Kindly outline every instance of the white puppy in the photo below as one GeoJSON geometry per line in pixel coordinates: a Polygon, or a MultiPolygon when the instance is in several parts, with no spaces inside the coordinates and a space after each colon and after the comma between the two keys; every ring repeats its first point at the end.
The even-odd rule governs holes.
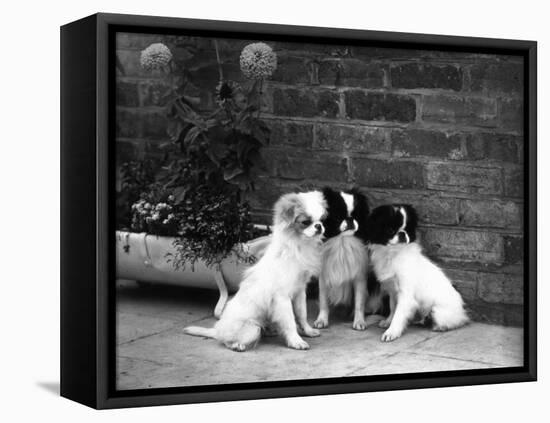
{"type": "Polygon", "coordinates": [[[392,341],[400,337],[410,321],[416,316],[422,321],[429,317],[433,323],[433,330],[444,331],[459,327],[467,323],[469,319],[464,309],[463,300],[443,271],[423,254],[420,245],[415,242],[417,219],[416,212],[410,205],[397,205],[378,206],[369,217],[366,229],[374,272],[381,285],[382,291],[390,295],[390,315],[378,325],[387,329],[380,338],[385,342],[392,341]]]}
{"type": "Polygon", "coordinates": [[[321,265],[321,246],[324,229],[321,220],[326,213],[326,206],[322,192],[313,191],[306,193],[293,193],[284,195],[275,203],[272,239],[263,256],[251,267],[247,270],[237,293],[228,303],[220,319],[212,329],[193,326],[185,328],[184,332],[191,335],[215,338],[229,348],[236,351],[244,351],[255,346],[260,338],[262,329],[274,324],[290,348],[302,350],[310,347],[300,336],[298,330],[305,336],[312,337],[320,336],[320,332],[309,325],[307,321],[306,300],[306,285],[313,276],[318,276],[321,265]]]}

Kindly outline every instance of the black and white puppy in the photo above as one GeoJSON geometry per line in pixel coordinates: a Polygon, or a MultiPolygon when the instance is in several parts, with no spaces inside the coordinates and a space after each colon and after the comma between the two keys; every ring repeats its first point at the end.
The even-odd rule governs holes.
{"type": "Polygon", "coordinates": [[[344,304],[349,306],[353,297],[354,307],[354,317],[352,327],[357,330],[365,330],[367,326],[365,322],[365,304],[367,293],[367,284],[368,252],[365,242],[361,238],[359,229],[365,223],[369,213],[367,198],[358,190],[354,189],[349,191],[335,191],[327,187],[322,190],[327,206],[327,216],[324,221],[326,241],[323,245],[322,260],[322,266],[319,278],[319,314],[314,323],[314,328],[326,328],[329,324],[329,313],[330,305],[344,304]]]}
{"type": "Polygon", "coordinates": [[[444,331],[459,327],[467,323],[469,319],[464,309],[463,300],[443,271],[423,254],[421,246],[416,242],[417,214],[413,206],[402,204],[394,204],[377,207],[373,210],[365,225],[365,233],[369,246],[371,263],[375,274],[381,285],[383,292],[389,294],[390,312],[389,317],[379,322],[379,326],[387,328],[381,339],[385,342],[392,341],[400,337],[411,319],[418,316],[422,322],[426,318],[431,318],[433,330],[444,331]]]}

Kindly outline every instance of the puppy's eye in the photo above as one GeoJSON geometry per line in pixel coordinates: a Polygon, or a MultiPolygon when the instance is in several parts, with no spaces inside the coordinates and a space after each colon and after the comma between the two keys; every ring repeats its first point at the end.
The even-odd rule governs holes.
{"type": "Polygon", "coordinates": [[[305,227],[310,226],[312,223],[312,221],[308,219],[304,220],[300,223],[305,227]]]}

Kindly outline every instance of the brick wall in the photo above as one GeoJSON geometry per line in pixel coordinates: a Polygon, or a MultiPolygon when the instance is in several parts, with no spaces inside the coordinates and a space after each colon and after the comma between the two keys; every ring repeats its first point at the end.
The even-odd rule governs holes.
{"type": "MultiPolygon", "coordinates": [[[[266,85],[262,116],[271,127],[271,144],[264,154],[269,168],[258,182],[258,190],[250,196],[258,220],[268,220],[273,202],[282,192],[330,185],[337,187],[359,186],[367,193],[373,206],[389,202],[408,202],[418,208],[421,220],[421,239],[427,254],[443,266],[471,308],[473,316],[478,320],[518,325],[522,323],[523,285],[523,129],[522,125],[523,65],[519,57],[443,52],[269,42],[278,54],[278,70],[266,85]]],[[[119,34],[117,52],[124,73],[119,72],[117,90],[117,148],[119,161],[159,154],[159,142],[167,139],[160,97],[167,84],[164,78],[140,70],[139,51],[152,42],[161,41],[170,46],[176,57],[188,70],[204,108],[212,107],[218,72],[211,40],[198,38],[119,34]]],[[[238,64],[239,52],[250,41],[219,40],[225,76],[234,80],[242,80],[238,64]]]]}

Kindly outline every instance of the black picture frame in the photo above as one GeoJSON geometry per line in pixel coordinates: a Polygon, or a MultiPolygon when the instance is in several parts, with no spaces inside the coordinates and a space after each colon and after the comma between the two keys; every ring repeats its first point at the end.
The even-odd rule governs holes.
{"type": "Polygon", "coordinates": [[[110,408],[297,396],[532,381],[537,377],[536,303],[537,293],[536,252],[537,226],[536,171],[537,43],[532,41],[525,41],[293,26],[109,14],[99,13],[63,26],[61,34],[61,395],[94,408],[110,408]],[[114,371],[114,285],[109,283],[114,274],[114,252],[110,234],[114,233],[112,192],[114,172],[112,139],[115,121],[110,116],[114,101],[114,33],[130,28],[133,32],[190,33],[213,36],[298,40],[311,42],[366,43],[372,46],[483,52],[524,56],[524,87],[525,178],[524,183],[525,255],[528,259],[525,267],[524,366],[511,368],[324,379],[156,389],[117,392],[112,382],[114,371]]]}

